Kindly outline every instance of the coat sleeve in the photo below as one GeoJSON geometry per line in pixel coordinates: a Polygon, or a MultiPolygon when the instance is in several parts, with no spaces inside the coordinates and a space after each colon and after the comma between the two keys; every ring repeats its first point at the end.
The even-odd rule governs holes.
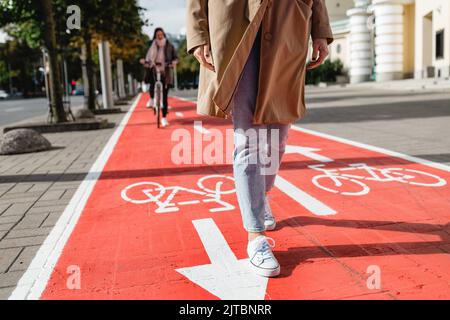
{"type": "Polygon", "coordinates": [[[325,0],[313,0],[312,12],[312,24],[311,35],[313,40],[321,38],[326,39],[329,45],[333,42],[333,35],[329,20],[328,11],[326,7],[325,0]]]}
{"type": "Polygon", "coordinates": [[[195,50],[195,48],[201,45],[204,45],[210,42],[209,37],[208,10],[208,0],[187,0],[187,23],[186,27],[187,47],[188,52],[191,53],[195,50]]]}

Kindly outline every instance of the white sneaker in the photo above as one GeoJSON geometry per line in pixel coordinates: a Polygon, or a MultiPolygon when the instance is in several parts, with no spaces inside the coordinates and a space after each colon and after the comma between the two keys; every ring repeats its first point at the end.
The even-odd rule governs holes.
{"type": "Polygon", "coordinates": [[[149,100],[146,106],[148,108],[154,108],[154,99],[153,98],[149,99],[149,100]]]}
{"type": "Polygon", "coordinates": [[[270,207],[269,202],[266,196],[265,201],[265,212],[264,216],[265,220],[265,225],[266,231],[272,231],[276,229],[276,226],[277,224],[270,207]]]}
{"type": "Polygon", "coordinates": [[[169,123],[166,118],[162,118],[161,123],[162,127],[166,127],[170,124],[169,123]]]}
{"type": "Polygon", "coordinates": [[[264,236],[260,236],[248,243],[247,252],[249,257],[250,267],[257,275],[265,277],[277,277],[280,273],[280,266],[277,260],[273,254],[272,249],[275,245],[275,243],[273,239],[264,236]],[[271,247],[268,240],[270,240],[274,243],[271,247]]]}

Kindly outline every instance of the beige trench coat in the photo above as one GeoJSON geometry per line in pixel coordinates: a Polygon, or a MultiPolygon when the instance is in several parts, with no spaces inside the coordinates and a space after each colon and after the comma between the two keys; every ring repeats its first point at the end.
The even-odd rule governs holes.
{"type": "Polygon", "coordinates": [[[197,46],[210,44],[215,72],[202,67],[200,73],[198,103],[197,112],[201,114],[224,118],[230,118],[232,106],[231,102],[245,64],[260,27],[262,28],[261,52],[261,61],[258,96],[254,117],[254,124],[290,124],[303,117],[306,111],[304,93],[309,38],[326,38],[331,44],[333,37],[324,0],[187,0],[187,34],[188,50],[191,54],[197,46]]]}

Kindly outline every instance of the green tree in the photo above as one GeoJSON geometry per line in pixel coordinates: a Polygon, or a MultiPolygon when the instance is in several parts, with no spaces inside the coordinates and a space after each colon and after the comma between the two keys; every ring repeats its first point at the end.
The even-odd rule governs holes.
{"type": "Polygon", "coordinates": [[[94,0],[90,1],[80,0],[1,0],[0,5],[0,27],[7,26],[8,33],[24,41],[32,48],[45,46],[49,52],[51,68],[52,108],[58,122],[65,121],[64,110],[62,103],[62,87],[60,69],[53,67],[60,62],[60,53],[63,51],[73,59],[75,53],[79,58],[81,51],[81,46],[86,45],[86,62],[89,92],[86,93],[88,98],[88,108],[95,109],[95,79],[97,56],[95,48],[98,42],[104,40],[110,40],[111,46],[112,59],[122,58],[127,66],[133,66],[137,71],[138,56],[144,49],[148,40],[142,33],[142,27],[146,22],[141,19],[142,8],[138,6],[136,0],[94,0]],[[81,30],[67,30],[66,23],[68,16],[66,11],[69,5],[78,5],[81,10],[81,30]]]}
{"type": "Polygon", "coordinates": [[[28,41],[35,41],[41,43],[46,48],[49,58],[49,81],[51,101],[51,107],[54,121],[58,123],[67,122],[67,117],[63,103],[63,96],[59,60],[56,31],[56,25],[54,13],[54,4],[52,0],[6,0],[0,2],[0,27],[10,24],[23,25],[16,31],[20,34],[28,41]]]}
{"type": "Polygon", "coordinates": [[[200,67],[198,62],[193,55],[187,53],[187,40],[183,40],[178,49],[179,63],[177,67],[178,77],[179,81],[183,82],[184,81],[194,81],[199,73],[200,67]]]}
{"type": "Polygon", "coordinates": [[[82,14],[82,22],[81,31],[73,31],[73,43],[78,46],[84,45],[86,49],[86,64],[89,92],[87,93],[88,97],[88,108],[92,110],[95,109],[95,90],[94,79],[96,70],[95,65],[95,48],[98,42],[104,40],[108,40],[111,45],[111,55],[113,60],[120,58],[124,60],[126,66],[130,65],[138,62],[137,55],[145,45],[146,39],[142,32],[142,28],[146,22],[142,20],[141,15],[143,9],[137,5],[137,0],[95,0],[91,1],[79,0],[67,0],[72,4],[80,7],[82,14]]]}
{"type": "Polygon", "coordinates": [[[315,69],[308,71],[306,75],[306,84],[317,84],[320,82],[335,82],[337,76],[342,74],[343,67],[343,63],[339,59],[332,62],[329,59],[324,62],[324,64],[315,69]]]}

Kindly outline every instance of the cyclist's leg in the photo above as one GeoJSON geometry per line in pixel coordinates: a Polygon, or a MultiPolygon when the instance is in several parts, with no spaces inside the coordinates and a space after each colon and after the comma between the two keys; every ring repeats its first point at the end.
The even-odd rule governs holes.
{"type": "Polygon", "coordinates": [[[169,89],[170,91],[169,85],[164,85],[163,90],[163,116],[165,119],[169,111],[168,110],[168,101],[169,89]]]}
{"type": "Polygon", "coordinates": [[[155,83],[151,83],[147,85],[149,85],[149,94],[151,98],[154,98],[155,92],[155,83]]]}

